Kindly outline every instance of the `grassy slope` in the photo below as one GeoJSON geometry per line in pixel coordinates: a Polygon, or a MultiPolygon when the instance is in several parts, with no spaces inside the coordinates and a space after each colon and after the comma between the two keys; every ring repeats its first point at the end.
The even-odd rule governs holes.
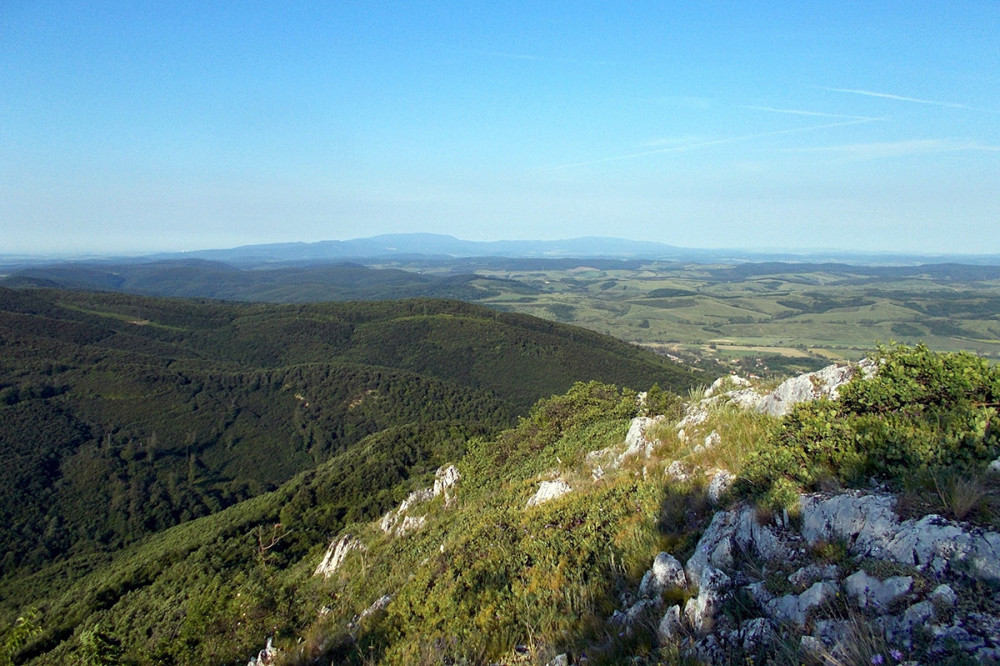
{"type": "Polygon", "coordinates": [[[301,306],[249,305],[157,299],[112,294],[0,290],[0,435],[5,463],[0,505],[7,528],[0,602],[7,618],[31,602],[59,609],[51,594],[84,576],[86,591],[72,591],[49,640],[57,640],[124,590],[145,586],[160,563],[109,574],[107,554],[149,534],[233,506],[241,526],[297,520],[296,538],[283,539],[282,548],[312,547],[345,522],[371,517],[391,506],[430,465],[460,455],[469,437],[493,432],[540,397],[564,391],[576,379],[599,379],[642,387],[654,382],[679,388],[695,381],[689,373],[635,347],[582,330],[456,302],[422,300],[393,303],[350,303],[301,306]],[[287,499],[260,512],[240,503],[326,461],[321,485],[284,486],[287,499]]]}

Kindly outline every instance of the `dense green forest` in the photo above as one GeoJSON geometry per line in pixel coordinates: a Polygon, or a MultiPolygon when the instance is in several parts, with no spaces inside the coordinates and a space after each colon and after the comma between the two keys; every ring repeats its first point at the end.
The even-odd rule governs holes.
{"type": "MultiPolygon", "coordinates": [[[[512,423],[538,399],[567,389],[574,381],[596,379],[641,387],[655,382],[680,389],[695,383],[691,373],[630,345],[583,330],[515,314],[503,314],[455,301],[421,300],[300,305],[255,305],[53,290],[0,290],[0,513],[6,527],[0,570],[0,603],[15,604],[31,596],[22,585],[58,562],[62,576],[72,579],[106,562],[106,555],[169,527],[208,515],[273,490],[300,474],[327,465],[322,489],[323,509],[310,520],[326,529],[383,511],[399,498],[399,484],[428,470],[433,461],[460,454],[468,437],[486,435],[512,423]]],[[[295,492],[291,505],[312,505],[295,492]]]]}
{"type": "MultiPolygon", "coordinates": [[[[327,664],[547,663],[556,653],[586,654],[592,664],[701,663],[680,653],[678,643],[657,639],[655,616],[627,630],[610,619],[634,591],[659,550],[690,559],[716,511],[701,473],[678,478],[668,471],[675,460],[695,470],[731,469],[738,477],[722,502],[757,502],[757,515],[766,525],[775,508],[794,512],[798,491],[849,487],[895,492],[910,515],[958,515],[954,496],[941,490],[947,480],[976,480],[978,497],[961,515],[978,526],[996,530],[1000,514],[999,482],[982,471],[1000,450],[991,422],[996,417],[1000,380],[996,367],[970,354],[937,354],[924,347],[876,349],[877,375],[856,374],[839,399],[802,404],[782,419],[714,401],[690,439],[677,436],[676,423],[684,412],[679,397],[658,389],[642,407],[634,391],[595,381],[539,401],[511,427],[498,431],[460,420],[388,426],[270,491],[109,551],[68,557],[4,581],[0,650],[4,663],[61,664],[243,664],[273,637],[282,665],[327,664]],[[381,530],[376,519],[410,491],[430,485],[432,469],[455,462],[462,476],[450,499],[437,497],[407,510],[425,521],[417,531],[400,537],[381,530]],[[632,416],[662,414],[653,455],[593,473],[606,450],[620,451],[632,416]],[[312,575],[331,539],[348,533],[361,544],[330,578],[312,575]],[[537,507],[528,502],[544,479],[569,480],[572,492],[537,507]],[[706,449],[701,434],[721,432],[723,443],[706,449]],[[392,601],[368,613],[379,599],[392,601]]],[[[879,563],[849,554],[849,544],[823,543],[800,551],[822,563],[908,575],[927,590],[938,584],[916,567],[879,563]]],[[[789,636],[761,652],[731,652],[737,663],[822,663],[798,646],[803,627],[782,626],[789,636]]],[[[998,613],[996,588],[959,577],[950,579],[971,613],[998,613]]],[[[743,556],[739,565],[780,590],[790,586],[781,563],[743,556]]],[[[733,593],[718,610],[719,622],[742,622],[763,612],[748,596],[733,593]]],[[[862,617],[875,641],[857,664],[889,650],[874,618],[862,617]]],[[[682,604],[697,596],[691,590],[669,590],[663,601],[682,604]]],[[[842,620],[850,610],[836,603],[818,616],[842,620]]],[[[941,663],[964,663],[960,648],[951,647],[941,663]]],[[[905,653],[922,658],[927,646],[913,644],[905,653]]]]}
{"type": "Polygon", "coordinates": [[[70,262],[48,266],[10,267],[0,286],[58,286],[166,296],[212,297],[251,301],[284,302],[361,299],[389,299],[424,296],[456,298],[502,311],[518,312],[587,328],[672,355],[713,374],[734,370],[765,376],[781,376],[816,369],[836,360],[857,360],[880,342],[924,343],[936,351],[971,351],[988,358],[1000,357],[1000,330],[995,317],[1000,299],[1000,267],[949,263],[914,265],[866,265],[835,263],[719,261],[710,262],[591,258],[430,257],[414,255],[368,260],[368,264],[253,262],[230,264],[202,260],[70,262]]]}

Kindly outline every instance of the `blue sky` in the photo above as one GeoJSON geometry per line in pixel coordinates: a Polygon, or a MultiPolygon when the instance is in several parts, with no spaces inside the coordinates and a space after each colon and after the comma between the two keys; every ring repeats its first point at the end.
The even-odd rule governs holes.
{"type": "Polygon", "coordinates": [[[464,2],[65,2],[0,0],[0,254],[64,252],[128,253],[225,247],[256,243],[341,239],[410,231],[445,233],[473,240],[615,236],[707,248],[815,248],[968,253],[1000,252],[1000,7],[996,0],[867,2],[464,2]]]}

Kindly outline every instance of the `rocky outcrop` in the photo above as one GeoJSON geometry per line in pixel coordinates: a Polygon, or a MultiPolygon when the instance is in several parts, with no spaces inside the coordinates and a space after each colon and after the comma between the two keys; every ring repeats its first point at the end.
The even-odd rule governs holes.
{"type": "Polygon", "coordinates": [[[352,534],[348,533],[333,540],[327,550],[321,562],[318,566],[313,575],[328,578],[340,568],[349,553],[355,550],[367,550],[365,546],[356,538],[352,534]]]}
{"type": "Polygon", "coordinates": [[[890,495],[876,495],[853,492],[831,496],[805,496],[800,503],[802,534],[809,543],[840,541],[848,544],[851,554],[889,560],[932,572],[938,576],[953,572],[990,582],[1000,582],[1000,534],[976,528],[968,528],[933,514],[917,519],[899,520],[893,509],[895,498],[890,495]]]}
{"type": "Polygon", "coordinates": [[[665,418],[661,416],[647,417],[643,415],[632,419],[625,441],[625,450],[619,457],[617,461],[618,466],[628,457],[642,454],[645,458],[650,456],[656,441],[648,437],[649,430],[665,418]]]}
{"type": "Polygon", "coordinates": [[[459,470],[453,465],[440,468],[435,472],[435,481],[432,490],[432,496],[443,496],[445,501],[446,506],[451,504],[452,500],[454,499],[453,490],[455,486],[461,478],[459,470]]]}
{"type": "Polygon", "coordinates": [[[280,650],[273,646],[271,636],[267,640],[266,647],[248,661],[247,666],[270,666],[275,663],[280,654],[280,650]]]}
{"type": "Polygon", "coordinates": [[[461,480],[461,475],[458,469],[453,465],[437,469],[435,473],[435,481],[432,487],[413,491],[402,501],[397,509],[388,512],[380,519],[379,526],[383,532],[397,536],[403,536],[421,527],[425,521],[423,516],[416,517],[407,515],[410,509],[427,502],[439,496],[444,496],[446,506],[450,505],[457,482],[461,480]]]}
{"type": "Polygon", "coordinates": [[[684,653],[705,663],[729,663],[735,654],[758,657],[774,645],[797,645],[823,663],[842,660],[851,641],[856,641],[857,622],[844,616],[862,618],[903,655],[921,646],[928,656],[958,649],[979,663],[993,663],[1000,654],[1000,618],[982,609],[1000,608],[1000,593],[973,610],[976,604],[961,603],[954,586],[970,580],[986,583],[986,590],[995,590],[1000,579],[1000,534],[947,521],[937,515],[900,521],[890,495],[847,492],[835,495],[813,495],[801,497],[798,521],[772,515],[766,524],[754,507],[744,506],[716,512],[684,566],[670,553],[660,552],[640,583],[637,597],[622,597],[626,607],[614,613],[611,622],[629,628],[652,613],[657,641],[679,643],[684,653]],[[845,544],[845,558],[835,563],[815,559],[818,547],[832,543],[845,544]],[[664,592],[674,588],[689,601],[663,609],[664,592]],[[881,561],[898,573],[877,575],[863,564],[881,561]]]}
{"type": "Polygon", "coordinates": [[[834,364],[817,371],[790,378],[771,391],[766,392],[752,386],[750,382],[736,375],[721,378],[705,391],[703,399],[688,405],[684,418],[676,425],[683,437],[690,433],[691,428],[708,420],[710,406],[721,401],[727,401],[743,408],[779,417],[788,413],[797,404],[822,398],[837,399],[840,388],[860,372],[866,376],[871,376],[877,369],[873,362],[867,359],[856,364],[839,365],[834,364]]]}
{"type": "Polygon", "coordinates": [[[665,552],[661,552],[656,557],[650,570],[646,572],[640,584],[639,591],[639,597],[658,597],[668,590],[675,589],[682,589],[687,587],[687,578],[682,564],[673,556],[665,552]]]}
{"type": "Polygon", "coordinates": [[[526,507],[530,508],[560,497],[572,491],[572,487],[568,483],[561,479],[557,479],[552,481],[545,481],[541,482],[537,491],[528,501],[526,507]]]}

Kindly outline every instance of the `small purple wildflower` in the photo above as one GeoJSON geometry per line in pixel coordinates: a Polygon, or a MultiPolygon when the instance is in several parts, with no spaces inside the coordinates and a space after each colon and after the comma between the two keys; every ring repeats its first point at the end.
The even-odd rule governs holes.
{"type": "Polygon", "coordinates": [[[891,649],[889,653],[892,658],[897,662],[901,662],[903,658],[902,652],[898,649],[891,649]]]}
{"type": "Polygon", "coordinates": [[[885,662],[884,658],[882,654],[876,654],[869,660],[873,666],[881,666],[885,662]]]}

